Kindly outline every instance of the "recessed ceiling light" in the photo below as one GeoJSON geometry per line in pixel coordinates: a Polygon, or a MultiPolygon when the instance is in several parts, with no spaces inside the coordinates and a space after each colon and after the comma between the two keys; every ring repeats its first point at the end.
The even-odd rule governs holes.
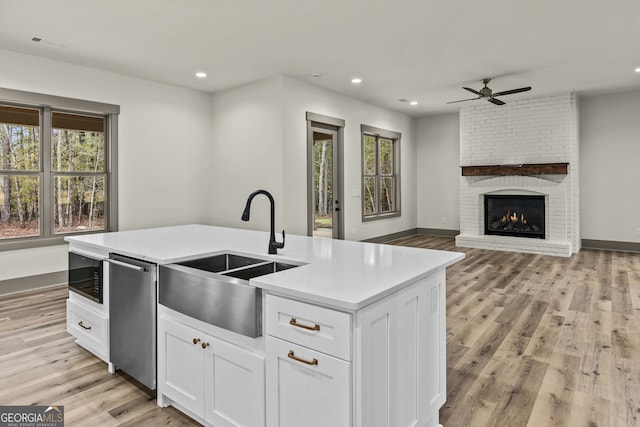
{"type": "Polygon", "coordinates": [[[639,67],[635,69],[636,74],[637,73],[640,73],[640,67],[639,67]]]}
{"type": "Polygon", "coordinates": [[[206,78],[207,76],[208,75],[204,72],[196,72],[196,77],[201,78],[206,78]]]}
{"type": "Polygon", "coordinates": [[[411,100],[410,105],[414,106],[418,104],[418,102],[416,101],[412,101],[411,100]]]}
{"type": "Polygon", "coordinates": [[[363,79],[355,77],[357,78],[354,78],[350,81],[354,84],[359,84],[363,81],[361,80],[363,79]]]}

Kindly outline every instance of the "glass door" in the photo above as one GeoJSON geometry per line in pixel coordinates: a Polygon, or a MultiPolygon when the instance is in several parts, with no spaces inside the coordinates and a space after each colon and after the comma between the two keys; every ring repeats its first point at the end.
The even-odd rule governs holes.
{"type": "Polygon", "coordinates": [[[344,120],[309,112],[307,112],[307,234],[310,236],[340,239],[344,239],[343,189],[342,185],[344,173],[343,157],[344,135],[344,120]]]}
{"type": "Polygon", "coordinates": [[[320,129],[312,129],[313,175],[313,237],[325,237],[332,238],[337,237],[337,229],[338,221],[335,217],[337,212],[339,212],[339,205],[340,201],[335,197],[334,190],[334,184],[337,179],[335,166],[336,144],[337,139],[335,131],[320,129]]]}

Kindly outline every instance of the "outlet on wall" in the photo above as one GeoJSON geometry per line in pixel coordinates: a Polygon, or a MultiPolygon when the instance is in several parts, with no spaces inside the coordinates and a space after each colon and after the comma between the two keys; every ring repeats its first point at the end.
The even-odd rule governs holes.
{"type": "Polygon", "coordinates": [[[639,227],[635,229],[635,234],[636,236],[640,236],[640,227],[639,227]]]}
{"type": "Polygon", "coordinates": [[[446,224],[447,220],[447,219],[446,217],[442,217],[441,220],[441,224],[446,224]]]}

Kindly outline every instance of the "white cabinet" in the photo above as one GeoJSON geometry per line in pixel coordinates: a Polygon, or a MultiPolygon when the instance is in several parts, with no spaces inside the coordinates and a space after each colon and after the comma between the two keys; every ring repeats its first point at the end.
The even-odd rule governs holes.
{"type": "Polygon", "coordinates": [[[348,313],[271,295],[266,296],[266,349],[267,427],[315,426],[350,427],[406,427],[415,426],[434,427],[438,425],[439,410],[446,398],[445,273],[443,269],[410,286],[360,310],[348,313]]]}
{"type": "Polygon", "coordinates": [[[446,342],[445,319],[445,276],[444,270],[358,312],[356,319],[357,336],[356,340],[355,379],[359,391],[356,395],[356,427],[383,427],[438,426],[439,411],[446,398],[446,359],[445,350],[446,342]]]}
{"type": "Polygon", "coordinates": [[[316,427],[333,426],[338,427],[351,425],[352,377],[351,349],[352,343],[352,318],[351,314],[267,294],[266,301],[266,335],[265,342],[267,370],[267,427],[294,427],[301,426],[316,427]]]}
{"type": "Polygon", "coordinates": [[[266,334],[273,336],[325,353],[347,360],[351,360],[352,333],[351,322],[351,314],[272,295],[266,295],[266,334]]]}
{"type": "MultiPolygon", "coordinates": [[[[76,338],[75,343],[92,353],[107,363],[109,372],[113,373],[116,369],[110,361],[109,312],[109,294],[110,284],[109,269],[100,267],[101,273],[101,281],[102,303],[90,299],[85,296],[70,289],[66,305],[67,332],[76,338]]],[[[81,257],[85,257],[91,260],[103,260],[108,258],[108,251],[83,247],[70,244],[69,251],[81,257]]],[[[87,269],[80,275],[92,274],[93,270],[87,269]]],[[[92,263],[91,267],[96,268],[92,263]]]]}
{"type": "Polygon", "coordinates": [[[109,362],[108,331],[108,318],[103,312],[92,306],[96,305],[85,298],[74,296],[67,300],[67,331],[76,338],[76,343],[86,349],[90,351],[103,360],[109,362]]]}
{"type": "Polygon", "coordinates": [[[267,385],[268,426],[289,427],[304,427],[349,426],[351,419],[351,396],[350,392],[351,372],[351,363],[271,336],[266,336],[267,365],[267,385]]]}
{"type": "Polygon", "coordinates": [[[200,421],[218,427],[259,427],[264,426],[264,358],[255,352],[251,352],[206,333],[192,326],[161,315],[158,319],[158,403],[164,406],[171,403],[200,421]]]}
{"type": "Polygon", "coordinates": [[[205,420],[217,427],[230,427],[234,426],[251,427],[265,426],[265,361],[263,357],[234,345],[214,338],[210,349],[205,360],[205,420]]]}
{"type": "Polygon", "coordinates": [[[199,417],[204,417],[204,384],[205,352],[201,345],[210,341],[199,331],[170,319],[158,317],[158,394],[165,396],[199,417]]]}

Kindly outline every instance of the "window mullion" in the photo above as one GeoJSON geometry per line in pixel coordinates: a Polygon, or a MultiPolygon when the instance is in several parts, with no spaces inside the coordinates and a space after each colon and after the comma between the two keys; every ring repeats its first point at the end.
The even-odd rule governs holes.
{"type": "Polygon", "coordinates": [[[51,142],[52,134],[52,112],[50,107],[44,107],[42,111],[41,142],[41,156],[40,160],[41,164],[41,195],[40,218],[42,229],[42,234],[45,238],[53,236],[53,179],[51,165],[52,146],[51,142]]]}
{"type": "Polygon", "coordinates": [[[379,151],[380,138],[378,134],[375,137],[375,162],[376,166],[375,173],[375,192],[376,210],[376,214],[380,215],[382,212],[382,203],[380,195],[381,187],[381,179],[380,177],[381,173],[381,169],[379,164],[380,160],[379,151]]]}
{"type": "Polygon", "coordinates": [[[105,190],[108,197],[106,202],[105,211],[105,231],[115,231],[118,227],[118,208],[117,197],[113,197],[118,191],[118,172],[117,168],[118,144],[118,136],[117,132],[118,126],[118,114],[109,114],[106,121],[105,154],[105,170],[108,174],[108,178],[105,183],[105,190]]]}

